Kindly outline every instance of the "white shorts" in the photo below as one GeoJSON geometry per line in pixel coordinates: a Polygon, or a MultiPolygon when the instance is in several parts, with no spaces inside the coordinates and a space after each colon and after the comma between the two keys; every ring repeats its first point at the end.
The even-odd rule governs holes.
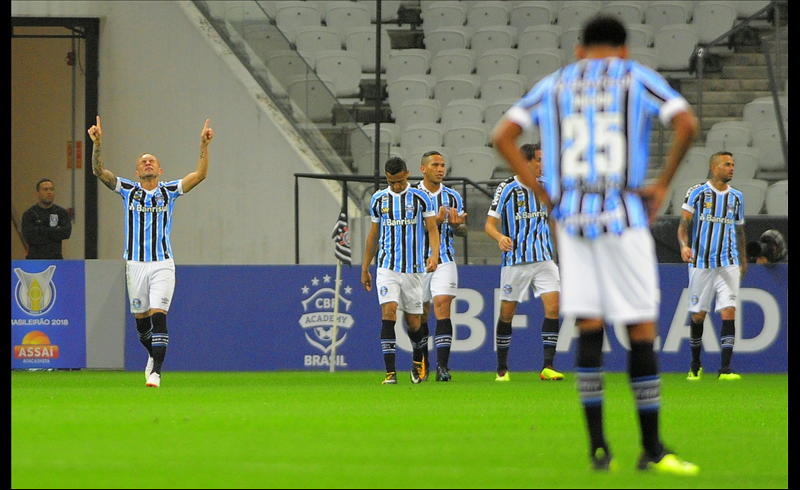
{"type": "Polygon", "coordinates": [[[653,237],[647,228],[626,229],[621,235],[605,234],[594,240],[568,235],[560,224],[557,228],[558,255],[560,259],[561,287],[560,305],[561,315],[579,318],[603,318],[607,323],[620,322],[627,325],[658,320],[660,297],[658,267],[653,237]]]}
{"type": "Polygon", "coordinates": [[[175,286],[175,267],[173,259],[167,259],[162,261],[141,262],[137,261],[127,261],[126,266],[127,287],[131,312],[135,314],[145,313],[154,308],[168,311],[172,300],[175,286]]]}
{"type": "Polygon", "coordinates": [[[423,276],[423,302],[430,302],[434,297],[442,295],[447,295],[455,297],[458,287],[458,272],[456,262],[446,262],[448,263],[439,264],[437,268],[434,272],[426,272],[423,276]]]}
{"type": "Polygon", "coordinates": [[[398,309],[410,314],[423,314],[423,277],[424,273],[400,273],[384,268],[378,268],[376,274],[375,284],[380,305],[390,302],[396,302],[398,305],[398,309]]]}
{"type": "Polygon", "coordinates": [[[528,300],[529,287],[533,292],[536,299],[543,293],[560,291],[560,281],[559,270],[553,260],[522,264],[501,267],[500,280],[501,288],[500,299],[504,301],[521,302],[528,300]]]}
{"type": "Polygon", "coordinates": [[[693,314],[702,311],[711,311],[711,305],[714,300],[716,312],[728,307],[736,308],[740,283],[740,266],[730,265],[724,267],[699,269],[693,267],[689,267],[689,283],[688,287],[689,297],[688,311],[693,314]]]}

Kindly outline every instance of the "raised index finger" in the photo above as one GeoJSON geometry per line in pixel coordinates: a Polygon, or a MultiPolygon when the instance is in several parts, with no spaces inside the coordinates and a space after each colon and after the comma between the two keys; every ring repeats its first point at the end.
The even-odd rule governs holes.
{"type": "Polygon", "coordinates": [[[100,117],[98,114],[96,117],[96,125],[98,128],[101,127],[100,117]]]}
{"type": "Polygon", "coordinates": [[[204,129],[203,127],[203,132],[205,132],[208,128],[208,124],[209,126],[210,119],[207,119],[205,122],[204,129]]]}

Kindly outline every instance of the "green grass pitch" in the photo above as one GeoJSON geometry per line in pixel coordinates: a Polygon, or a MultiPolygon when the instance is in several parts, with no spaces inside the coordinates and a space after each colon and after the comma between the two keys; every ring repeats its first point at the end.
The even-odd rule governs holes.
{"type": "Polygon", "coordinates": [[[146,388],[143,372],[87,371],[11,372],[11,488],[574,488],[788,488],[788,374],[745,374],[740,382],[719,382],[711,375],[696,383],[685,381],[685,374],[663,373],[661,427],[663,441],[680,456],[701,466],[699,477],[661,476],[638,472],[634,467],[640,451],[638,425],[626,374],[606,373],[605,425],[608,440],[621,469],[614,474],[599,474],[589,470],[587,435],[572,372],[562,382],[541,382],[537,373],[512,372],[510,383],[495,383],[494,373],[454,371],[453,382],[412,385],[407,372],[400,372],[397,386],[381,386],[382,372],[164,372],[161,389],[146,388]]]}

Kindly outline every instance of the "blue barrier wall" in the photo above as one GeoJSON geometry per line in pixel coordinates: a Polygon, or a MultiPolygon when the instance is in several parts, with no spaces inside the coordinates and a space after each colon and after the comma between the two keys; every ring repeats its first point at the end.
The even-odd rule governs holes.
{"type": "MultiPolygon", "coordinates": [[[[168,319],[170,339],[164,370],[194,371],[328,370],[332,344],[336,266],[178,266],[176,291],[168,319]]],[[[750,265],[741,287],[733,367],[738,372],[788,372],[788,264],[750,265]]],[[[450,366],[455,371],[495,371],[494,327],[499,309],[499,266],[459,266],[460,287],[453,314],[454,334],[450,366]]],[[[360,281],[360,265],[343,266],[336,340],[336,370],[384,370],[379,338],[381,319],[376,293],[363,291],[360,281]]],[[[690,358],[685,288],[689,279],[685,264],[661,264],[662,297],[658,344],[662,372],[687,372],[690,358]]],[[[542,353],[540,331],[544,313],[539,299],[519,304],[508,363],[511,371],[539,371],[542,353]]],[[[617,324],[607,329],[606,370],[626,371],[627,345],[623,340],[625,327],[617,324]]],[[[704,335],[703,365],[712,372],[719,368],[719,315],[709,313],[704,335]]],[[[573,370],[575,346],[574,319],[564,318],[557,350],[556,367],[568,371],[573,370]]],[[[127,314],[125,369],[142,370],[148,358],[137,338],[132,314],[127,314]]],[[[402,326],[398,325],[398,368],[411,365],[410,344],[402,326]]],[[[430,317],[431,333],[435,327],[435,318],[430,317]]]]}
{"type": "Polygon", "coordinates": [[[85,261],[60,260],[56,261],[38,260],[11,261],[11,369],[76,369],[86,367],[85,261]]]}

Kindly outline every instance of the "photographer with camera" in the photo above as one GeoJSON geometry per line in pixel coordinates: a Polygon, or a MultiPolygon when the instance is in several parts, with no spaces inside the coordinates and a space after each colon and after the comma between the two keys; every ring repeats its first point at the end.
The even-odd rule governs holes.
{"type": "Polygon", "coordinates": [[[748,262],[763,264],[783,262],[788,262],[788,251],[784,237],[779,231],[772,229],[766,231],[762,234],[757,242],[749,242],[746,247],[746,253],[748,258],[748,262]]]}

